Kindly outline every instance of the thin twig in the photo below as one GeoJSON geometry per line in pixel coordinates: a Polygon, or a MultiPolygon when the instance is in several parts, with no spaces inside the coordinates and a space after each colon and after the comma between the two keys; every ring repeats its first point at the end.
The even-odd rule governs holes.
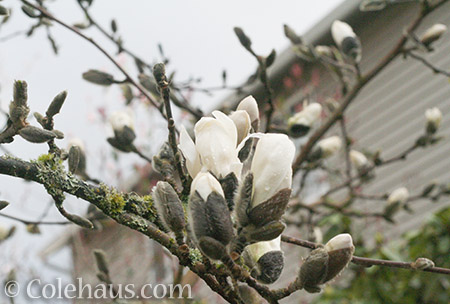
{"type": "Polygon", "coordinates": [[[405,52],[406,55],[416,60],[421,62],[427,67],[431,69],[433,73],[437,74],[441,74],[447,77],[450,77],[450,71],[447,71],[443,69],[437,67],[423,57],[411,51],[409,51],[405,52]]]}
{"type": "Polygon", "coordinates": [[[140,93],[155,107],[162,113],[163,113],[161,108],[156,100],[148,94],[144,88],[130,76],[128,72],[123,68],[120,65],[109,53],[94,40],[92,38],[88,37],[76,28],[65,23],[51,14],[44,8],[38,5],[36,5],[26,0],[20,0],[25,4],[32,7],[40,12],[45,17],[52,20],[73,32],[81,37],[90,43],[95,47],[109,59],[122,73],[126,78],[126,80],[139,90],[140,93]]]}

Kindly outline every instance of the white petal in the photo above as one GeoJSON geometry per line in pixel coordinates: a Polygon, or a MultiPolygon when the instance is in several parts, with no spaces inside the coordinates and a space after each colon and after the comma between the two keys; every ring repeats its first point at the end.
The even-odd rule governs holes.
{"type": "Polygon", "coordinates": [[[351,161],[356,168],[360,168],[364,166],[368,163],[368,161],[366,157],[363,153],[360,152],[355,150],[351,150],[349,154],[350,158],[351,161]]]}
{"type": "Polygon", "coordinates": [[[281,250],[281,234],[280,236],[274,239],[275,240],[259,242],[246,246],[245,249],[251,259],[255,262],[257,262],[261,256],[268,252],[281,250]]]}
{"type": "Polygon", "coordinates": [[[258,142],[255,151],[251,167],[251,171],[254,176],[254,180],[252,204],[255,206],[270,198],[280,190],[284,188],[290,188],[292,183],[292,163],[295,153],[295,147],[292,141],[285,134],[273,134],[269,133],[263,135],[258,142]]]}
{"type": "Polygon", "coordinates": [[[253,96],[250,95],[243,99],[238,105],[236,110],[245,110],[249,115],[251,122],[255,121],[255,120],[259,119],[259,112],[258,105],[256,101],[253,96]]]}
{"type": "Polygon", "coordinates": [[[189,173],[193,179],[201,169],[200,157],[197,151],[194,143],[184,126],[181,126],[179,148],[186,160],[186,166],[189,173]]]}
{"type": "Polygon", "coordinates": [[[337,20],[335,20],[332,25],[331,27],[331,31],[334,42],[335,41],[336,45],[340,47],[343,40],[347,37],[356,37],[356,36],[351,26],[344,22],[337,20]]]}
{"type": "Polygon", "coordinates": [[[344,233],[346,234],[340,234],[336,236],[331,239],[326,243],[325,248],[328,252],[341,249],[352,248],[353,246],[352,238],[350,234],[344,233]]]}
{"type": "Polygon", "coordinates": [[[229,114],[230,119],[234,122],[235,125],[237,130],[238,138],[237,142],[238,144],[247,136],[250,131],[251,127],[251,123],[250,118],[247,112],[242,110],[237,110],[239,111],[233,112],[230,116],[229,114]]]}
{"type": "Polygon", "coordinates": [[[109,116],[109,121],[112,127],[115,131],[120,131],[126,126],[127,126],[132,129],[134,129],[134,123],[130,111],[124,112],[126,111],[119,111],[112,113],[110,117],[109,116]]]}
{"type": "Polygon", "coordinates": [[[210,193],[214,191],[224,196],[224,193],[220,184],[214,176],[207,172],[201,172],[197,174],[197,175],[194,179],[191,185],[191,196],[196,190],[200,195],[205,202],[210,193]]]}
{"type": "Polygon", "coordinates": [[[322,149],[323,156],[324,158],[328,157],[332,155],[341,149],[342,143],[341,139],[337,136],[331,136],[320,141],[316,144],[322,149]]]}

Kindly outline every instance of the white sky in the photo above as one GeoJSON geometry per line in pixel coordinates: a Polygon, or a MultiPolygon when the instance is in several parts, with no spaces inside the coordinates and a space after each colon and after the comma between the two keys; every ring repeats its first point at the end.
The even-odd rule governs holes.
{"type": "MultiPolygon", "coordinates": [[[[125,1],[95,0],[91,11],[96,20],[108,29],[112,16],[117,20],[119,31],[124,38],[125,46],[150,62],[158,59],[157,43],[162,43],[166,55],[171,60],[168,71],[177,70],[176,80],[181,81],[193,77],[201,77],[203,81],[200,86],[221,86],[221,72],[225,67],[228,72],[228,83],[234,85],[242,83],[256,67],[255,61],[240,45],[233,31],[233,26],[240,26],[252,38],[254,49],[261,54],[268,54],[273,47],[280,52],[288,46],[282,27],[286,22],[301,35],[343,1],[341,0],[293,1],[242,0],[222,1],[155,1],[133,0],[125,1]]],[[[0,44],[0,105],[5,110],[12,95],[12,86],[15,79],[25,79],[29,85],[29,104],[32,110],[43,113],[54,96],[66,88],[69,94],[61,113],[56,119],[56,127],[67,135],[61,146],[66,146],[67,140],[75,136],[80,137],[87,143],[88,155],[88,173],[112,184],[124,182],[111,173],[119,167],[142,161],[132,154],[120,155],[119,166],[111,160],[105,161],[105,157],[111,159],[111,150],[105,139],[106,133],[97,110],[104,107],[107,112],[124,108],[119,89],[115,87],[105,89],[88,83],[81,79],[81,74],[91,68],[101,69],[122,78],[115,67],[90,44],[57,25],[53,25],[52,32],[60,48],[60,54],[55,58],[42,28],[31,38],[20,37],[0,44]]],[[[12,204],[3,212],[29,219],[35,219],[50,199],[41,186],[36,186],[8,177],[0,176],[0,199],[9,200],[12,204]]],[[[63,228],[43,227],[43,236],[28,236],[21,225],[17,223],[19,230],[16,238],[21,237],[21,242],[13,240],[0,245],[0,275],[10,267],[31,259],[31,265],[39,267],[34,253],[61,232],[63,228]]],[[[137,142],[150,156],[157,151],[159,144],[153,144],[165,135],[165,124],[153,110],[137,105],[137,142]],[[154,126],[151,131],[144,129],[150,122],[154,126]]],[[[20,0],[4,0],[2,4],[13,9],[13,16],[9,23],[0,29],[0,39],[10,33],[27,28],[33,22],[20,11],[20,0]]],[[[47,1],[50,9],[55,15],[70,23],[83,21],[82,14],[75,1],[47,1]]],[[[46,145],[35,145],[26,143],[20,137],[7,147],[14,155],[31,160],[48,151],[46,145]]],[[[197,94],[193,99],[207,109],[225,96],[226,92],[211,97],[197,94]]],[[[112,54],[116,48],[93,29],[86,32],[107,48],[112,54]]],[[[75,199],[70,199],[67,204],[70,211],[83,212],[87,205],[75,199]]],[[[136,76],[133,62],[119,55],[120,62],[136,76]]],[[[61,220],[61,216],[54,209],[46,220],[61,220]]],[[[9,226],[13,223],[0,218],[0,225],[9,226]]],[[[122,177],[132,175],[132,170],[127,167],[122,177]]],[[[30,122],[36,125],[35,119],[31,117],[30,122]]]]}

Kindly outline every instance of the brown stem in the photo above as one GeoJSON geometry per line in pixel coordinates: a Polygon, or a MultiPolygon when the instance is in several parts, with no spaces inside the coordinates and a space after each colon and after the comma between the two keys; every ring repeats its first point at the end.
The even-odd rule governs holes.
{"type": "Polygon", "coordinates": [[[411,51],[408,51],[404,53],[406,54],[406,55],[416,60],[421,62],[427,67],[434,73],[437,74],[441,74],[447,77],[450,77],[450,72],[443,69],[437,67],[423,57],[418,55],[411,51]]]}

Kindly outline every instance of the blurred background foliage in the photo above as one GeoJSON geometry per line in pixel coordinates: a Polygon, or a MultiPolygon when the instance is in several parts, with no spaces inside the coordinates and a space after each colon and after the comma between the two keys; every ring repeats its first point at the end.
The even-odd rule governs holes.
{"type": "MultiPolygon", "coordinates": [[[[314,303],[345,303],[360,304],[417,303],[447,303],[450,298],[450,281],[447,276],[419,271],[415,272],[399,269],[395,271],[386,267],[373,267],[367,268],[351,265],[352,278],[346,282],[344,288],[333,284],[326,287],[322,295],[315,299],[314,303]]],[[[450,268],[450,207],[446,207],[436,213],[419,229],[405,233],[401,239],[382,246],[384,241],[380,236],[376,236],[376,244],[375,249],[368,251],[363,247],[357,245],[355,255],[383,259],[402,261],[414,261],[420,257],[427,257],[441,267],[450,268]]]]}

